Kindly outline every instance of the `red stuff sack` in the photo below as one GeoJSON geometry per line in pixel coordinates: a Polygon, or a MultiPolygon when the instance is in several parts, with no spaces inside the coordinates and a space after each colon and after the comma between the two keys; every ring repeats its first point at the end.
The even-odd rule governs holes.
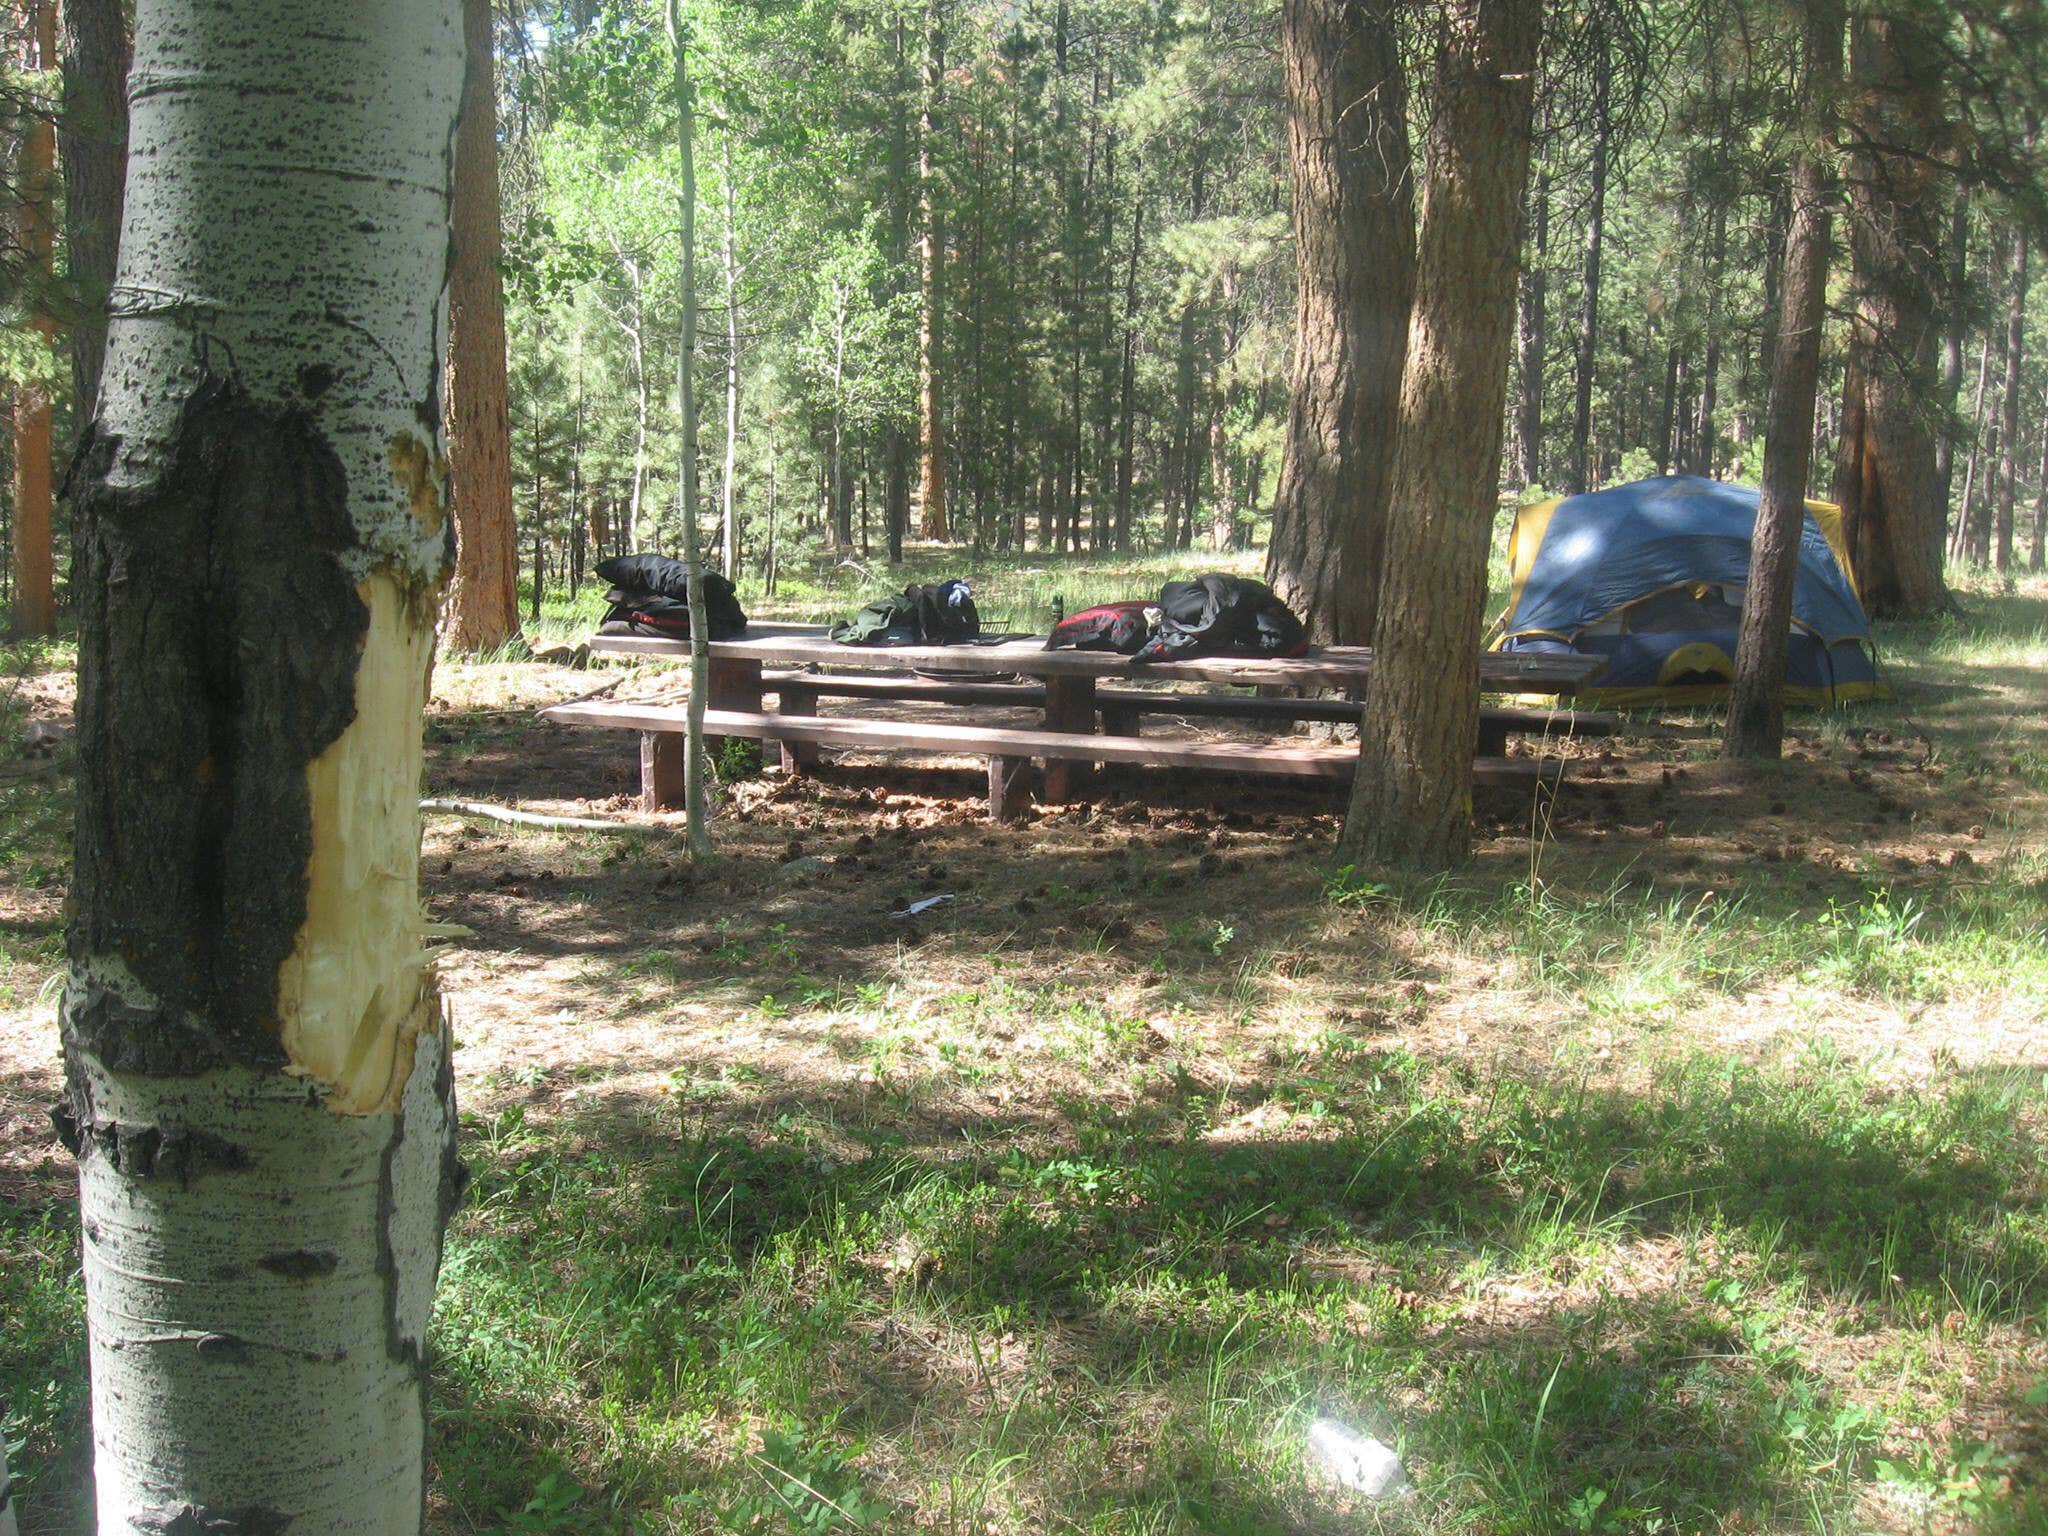
{"type": "Polygon", "coordinates": [[[1078,612],[1055,625],[1046,642],[1045,649],[1066,648],[1109,651],[1130,656],[1140,650],[1151,636],[1152,624],[1145,610],[1157,606],[1144,600],[1100,605],[1078,612]]]}

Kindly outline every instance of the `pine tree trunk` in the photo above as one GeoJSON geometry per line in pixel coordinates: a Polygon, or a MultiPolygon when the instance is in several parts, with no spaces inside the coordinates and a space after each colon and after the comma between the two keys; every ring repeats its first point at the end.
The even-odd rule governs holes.
{"type": "Polygon", "coordinates": [[[685,803],[688,847],[693,860],[707,859],[712,852],[707,823],[704,718],[709,688],[709,672],[700,531],[698,526],[697,421],[694,374],[698,309],[695,275],[694,91],[688,68],[689,33],[682,23],[678,0],[667,0],[665,22],[673,63],[672,87],[681,173],[677,191],[679,240],[680,329],[677,378],[680,425],[678,455],[678,513],[682,530],[690,627],[691,684],[686,710],[685,803]]]}
{"type": "MultiPolygon", "coordinates": [[[[52,403],[46,387],[30,382],[17,389],[14,410],[13,592],[12,630],[19,637],[41,637],[55,632],[52,514],[53,458],[52,403]]],[[[54,131],[46,115],[31,111],[25,118],[18,149],[17,234],[20,259],[42,285],[49,283],[54,242],[54,131]]],[[[56,67],[56,0],[28,0],[27,24],[33,43],[35,69],[56,67]]],[[[38,304],[29,317],[29,329],[43,347],[54,346],[55,322],[38,304]]]]}
{"type": "Polygon", "coordinates": [[[119,286],[181,302],[124,304],[110,323],[99,413],[78,468],[79,766],[60,1129],[78,1158],[100,1531],[417,1532],[424,1509],[425,1341],[444,1225],[459,1186],[448,1034],[420,930],[417,806],[434,612],[453,552],[435,423],[443,356],[436,316],[449,278],[450,135],[463,81],[456,0],[372,0],[341,10],[322,0],[141,0],[136,21],[136,79],[119,286]],[[293,102],[291,154],[272,154],[280,93],[293,102]]]}
{"type": "MultiPolygon", "coordinates": [[[[1725,756],[1777,758],[1782,746],[1784,688],[1797,554],[1805,519],[1827,282],[1833,191],[1823,146],[1808,144],[1795,161],[1759,505],[1753,532],[1750,569],[1740,624],[1735,679],[1723,736],[1725,756]]],[[[1844,21],[1842,0],[1810,0],[1805,23],[1805,99],[1826,102],[1840,79],[1844,21]]]]}
{"type": "Polygon", "coordinates": [[[1928,403],[1938,397],[1939,265],[1931,256],[1941,246],[1940,168],[1931,157],[1930,123],[1940,118],[1940,71],[1932,38],[1906,20],[1858,17],[1852,36],[1852,120],[1860,148],[1852,158],[1848,219],[1856,298],[1852,316],[1842,429],[1833,480],[1863,604],[1875,617],[1924,618],[1951,605],[1942,568],[1947,495],[1928,403]]]}
{"type": "Polygon", "coordinates": [[[1291,175],[1297,243],[1296,342],[1285,447],[1267,562],[1267,580],[1321,643],[1364,643],[1372,633],[1388,506],[1389,476],[1413,281],[1415,236],[1405,118],[1405,85],[1393,7],[1380,0],[1286,0],[1282,13],[1291,175]]]}
{"type": "Polygon", "coordinates": [[[82,432],[94,415],[106,330],[106,310],[115,272],[126,145],[126,85],[129,45],[121,0],[70,0],[62,7],[64,97],[59,136],[65,171],[67,269],[81,308],[69,336],[74,388],[74,430],[82,432]]]}
{"type": "Polygon", "coordinates": [[[1589,204],[1582,261],[1581,300],[1575,367],[1575,403],[1567,488],[1573,494],[1587,492],[1594,482],[1589,453],[1598,332],[1611,114],[1612,53],[1604,32],[1597,25],[1593,46],[1599,50],[1595,68],[1589,204]]]}
{"type": "Polygon", "coordinates": [[[1388,538],[1375,635],[1376,665],[1361,727],[1359,764],[1338,855],[1355,862],[1444,868],[1466,857],[1470,843],[1472,764],[1477,738],[1479,633],[1486,590],[1486,551],[1495,512],[1530,136],[1534,67],[1542,20],[1542,0],[1452,0],[1444,6],[1413,305],[1403,381],[1388,538]]]}
{"type": "Polygon", "coordinates": [[[517,556],[511,478],[505,330],[500,274],[499,192],[492,0],[462,0],[467,75],[455,146],[454,261],[450,288],[447,378],[449,483],[457,533],[457,564],[445,621],[445,641],[452,651],[472,653],[496,649],[518,635],[517,556]]]}
{"type": "Polygon", "coordinates": [[[944,542],[951,537],[947,490],[947,457],[941,375],[943,307],[944,230],[934,163],[935,122],[943,80],[943,37],[938,0],[927,0],[918,135],[918,185],[920,228],[918,255],[920,291],[918,338],[919,494],[922,537],[944,542]]]}

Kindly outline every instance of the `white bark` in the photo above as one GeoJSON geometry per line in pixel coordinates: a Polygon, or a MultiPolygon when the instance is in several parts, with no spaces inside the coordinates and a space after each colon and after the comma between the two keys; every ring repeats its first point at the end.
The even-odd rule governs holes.
{"type": "Polygon", "coordinates": [[[686,711],[685,798],[688,848],[693,859],[706,859],[713,853],[707,826],[704,718],[709,676],[701,545],[698,523],[697,414],[694,387],[694,364],[698,311],[695,276],[694,88],[688,73],[689,34],[681,19],[679,0],[667,0],[665,23],[673,57],[673,96],[678,115],[679,179],[677,191],[681,255],[681,327],[678,363],[679,449],[678,503],[683,532],[691,635],[691,689],[686,711]]]}
{"type": "Polygon", "coordinates": [[[634,464],[628,516],[628,532],[633,551],[649,547],[641,524],[647,466],[647,444],[650,410],[650,388],[646,365],[644,336],[643,281],[639,261],[636,255],[627,261],[633,304],[631,325],[626,328],[631,341],[636,393],[634,464]]]}
{"type": "Polygon", "coordinates": [[[18,1536],[17,1520],[6,1463],[4,1438],[0,1438],[0,1536],[18,1536]]]}
{"type": "Polygon", "coordinates": [[[725,431],[721,494],[722,570],[728,580],[738,582],[738,535],[735,510],[735,487],[739,405],[739,281],[741,269],[737,259],[736,234],[736,195],[731,152],[730,130],[723,141],[724,221],[720,248],[726,306],[725,431]]]}
{"type": "MultiPolygon", "coordinates": [[[[67,1113],[79,1160],[99,1531],[238,1530],[401,1533],[419,1530],[423,1510],[424,1344],[454,1170],[449,1038],[422,939],[417,887],[420,724],[432,655],[434,607],[452,556],[439,433],[452,154],[462,75],[460,0],[141,0],[137,12],[127,192],[96,439],[104,447],[88,524],[103,602],[120,604],[134,549],[119,510],[190,492],[197,401],[225,396],[238,427],[201,463],[222,506],[257,472],[268,423],[301,422],[320,451],[268,526],[215,523],[219,637],[194,636],[166,618],[160,646],[194,671],[218,667],[219,746],[191,765],[105,759],[83,773],[79,837],[99,882],[174,881],[184,850],[156,828],[104,824],[110,779],[167,780],[134,793],[218,798],[226,825],[192,891],[195,931],[218,949],[184,972],[120,925],[100,890],[80,892],[66,1000],[67,1113]],[[273,556],[352,586],[365,620],[338,726],[284,782],[263,777],[276,752],[276,726],[236,684],[285,652],[328,661],[332,638],[293,630],[295,594],[247,580],[273,556]],[[247,835],[269,813],[303,837],[304,908],[274,973],[232,971],[269,953],[234,893],[290,855],[247,835]]],[[[131,753],[138,687],[132,651],[102,646],[81,683],[81,754],[131,753]]]]}

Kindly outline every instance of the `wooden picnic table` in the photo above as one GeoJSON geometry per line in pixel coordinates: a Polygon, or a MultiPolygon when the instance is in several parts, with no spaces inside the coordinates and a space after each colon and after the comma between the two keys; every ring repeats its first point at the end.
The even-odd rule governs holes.
{"type": "MultiPolygon", "coordinates": [[[[1043,638],[1026,636],[977,645],[861,647],[834,643],[826,626],[753,622],[744,637],[709,642],[707,708],[725,715],[758,715],[775,680],[764,678],[764,667],[823,667],[848,671],[938,674],[1024,675],[1042,680],[1042,730],[1067,735],[1095,732],[1098,712],[1097,683],[1105,679],[1136,682],[1191,682],[1266,689],[1337,689],[1361,699],[1371,676],[1373,656],[1369,646],[1328,646],[1299,658],[1210,657],[1147,665],[1111,652],[1045,649],[1043,638]]],[[[1520,654],[1481,652],[1479,662],[1482,691],[1567,697],[1592,680],[1605,665],[1604,658],[1575,654],[1520,654]]],[[[592,652],[688,660],[688,640],[634,636],[597,636],[590,641],[592,652]]],[[[1073,760],[1046,758],[1046,792],[1051,799],[1066,799],[1073,760]]],[[[588,715],[590,724],[612,723],[599,708],[557,714],[564,722],[588,715]]]]}

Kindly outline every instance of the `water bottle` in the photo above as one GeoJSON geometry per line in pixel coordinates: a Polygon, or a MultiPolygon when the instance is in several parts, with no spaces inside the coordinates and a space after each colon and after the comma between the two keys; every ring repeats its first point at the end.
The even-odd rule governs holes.
{"type": "Polygon", "coordinates": [[[1064,605],[1063,594],[1056,593],[1052,601],[1051,612],[1051,619],[1052,627],[1056,629],[1064,618],[1064,605]]]}
{"type": "Polygon", "coordinates": [[[1346,1487],[1374,1498],[1407,1492],[1411,1485],[1397,1455],[1390,1447],[1329,1417],[1315,1420],[1308,1430],[1308,1446],[1316,1461],[1346,1487]]]}

